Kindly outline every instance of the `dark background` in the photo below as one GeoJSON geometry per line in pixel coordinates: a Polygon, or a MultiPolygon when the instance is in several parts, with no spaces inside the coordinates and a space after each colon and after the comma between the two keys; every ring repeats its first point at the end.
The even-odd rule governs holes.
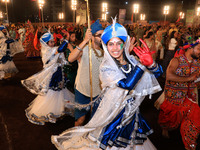
{"type": "MultiPolygon", "coordinates": [[[[118,15],[119,9],[119,8],[124,9],[126,9],[126,20],[131,20],[131,16],[133,11],[133,4],[135,3],[139,3],[140,5],[140,12],[138,13],[145,13],[146,15],[147,21],[155,21],[164,20],[163,9],[164,5],[168,4],[169,6],[170,4],[170,14],[167,16],[168,20],[173,22],[177,20],[179,11],[181,10],[185,12],[186,12],[187,9],[195,9],[196,0],[137,0],[103,0],[89,0],[91,13],[91,19],[94,20],[101,17],[101,6],[102,2],[107,2],[108,4],[108,12],[109,10],[108,19],[112,16],[118,15]],[[125,3],[128,2],[128,4],[125,3]]],[[[8,4],[9,18],[10,22],[23,22],[28,20],[28,19],[32,21],[33,22],[38,22],[38,11],[39,13],[37,1],[31,0],[10,0],[12,1],[8,4]]],[[[62,0],[45,0],[44,11],[44,17],[47,22],[51,22],[52,21],[51,12],[51,3],[56,3],[54,5],[58,6],[61,11],[62,9],[62,0]]],[[[72,15],[72,11],[68,10],[66,16],[66,21],[68,22],[72,22],[73,20],[72,15]]],[[[1,2],[0,3],[0,11],[5,11],[5,4],[1,2]]],[[[66,0],[66,4],[67,3],[71,4],[71,0],[66,0]]],[[[86,2],[83,0],[76,0],[79,2],[86,2]]],[[[67,9],[72,7],[70,5],[67,9]]]]}

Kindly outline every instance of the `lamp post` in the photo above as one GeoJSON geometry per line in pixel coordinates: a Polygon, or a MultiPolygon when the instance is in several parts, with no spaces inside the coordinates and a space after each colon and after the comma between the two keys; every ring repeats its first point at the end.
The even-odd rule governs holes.
{"type": "Polygon", "coordinates": [[[0,11],[0,19],[4,18],[3,17],[3,13],[4,12],[0,11]]]}
{"type": "Polygon", "coordinates": [[[62,12],[60,13],[59,13],[58,17],[60,20],[64,19],[64,13],[62,12]]]}
{"type": "Polygon", "coordinates": [[[184,19],[185,14],[182,12],[179,13],[180,19],[184,19]]]}
{"type": "Polygon", "coordinates": [[[4,2],[6,6],[6,9],[7,21],[9,25],[9,21],[8,12],[7,3],[9,3],[9,0],[2,0],[2,2],[4,2]]]}
{"type": "Polygon", "coordinates": [[[44,2],[45,4],[44,0],[38,0],[39,9],[41,10],[42,20],[42,24],[44,28],[44,23],[43,10],[44,2]]]}
{"type": "Polygon", "coordinates": [[[197,14],[196,12],[197,18],[197,22],[199,23],[200,10],[200,7],[197,8],[197,14]]]}
{"type": "Polygon", "coordinates": [[[75,20],[75,13],[77,4],[77,0],[73,0],[71,1],[71,5],[73,12],[73,24],[74,26],[76,21],[75,20]]]}
{"type": "Polygon", "coordinates": [[[197,10],[197,16],[200,16],[200,7],[198,7],[197,10]]]}
{"type": "Polygon", "coordinates": [[[164,7],[164,12],[163,12],[165,16],[164,22],[166,22],[166,15],[170,14],[169,13],[169,8],[171,8],[167,5],[165,6],[164,7]]]}
{"type": "Polygon", "coordinates": [[[4,12],[0,11],[0,20],[4,19],[3,18],[3,13],[4,12]]]}
{"type": "Polygon", "coordinates": [[[146,18],[145,14],[140,14],[140,20],[145,20],[145,16],[146,18]]]}
{"type": "Polygon", "coordinates": [[[134,4],[133,7],[133,12],[135,15],[135,24],[136,22],[136,14],[140,13],[139,12],[139,4],[134,4]]]}
{"type": "Polygon", "coordinates": [[[102,20],[106,20],[107,18],[108,4],[104,2],[103,4],[102,2],[102,20]]]}

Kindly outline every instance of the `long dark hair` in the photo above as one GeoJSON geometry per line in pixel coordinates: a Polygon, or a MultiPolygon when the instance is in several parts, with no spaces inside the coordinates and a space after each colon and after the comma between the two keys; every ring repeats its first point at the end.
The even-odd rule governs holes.
{"type": "Polygon", "coordinates": [[[154,33],[151,31],[149,32],[148,33],[146,37],[146,38],[150,38],[154,33]]]}
{"type": "MultiPolygon", "coordinates": [[[[122,67],[122,66],[119,61],[115,58],[114,58],[111,56],[119,68],[122,67]]],[[[125,51],[123,51],[123,59],[129,64],[130,63],[125,54],[125,51]]]]}
{"type": "Polygon", "coordinates": [[[178,31],[172,31],[169,37],[169,39],[173,38],[177,39],[174,37],[174,34],[178,31]]]}

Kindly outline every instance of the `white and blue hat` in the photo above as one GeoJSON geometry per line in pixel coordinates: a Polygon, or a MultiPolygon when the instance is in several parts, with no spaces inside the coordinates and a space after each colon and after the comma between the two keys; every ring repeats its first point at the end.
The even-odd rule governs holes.
{"type": "Polygon", "coordinates": [[[1,32],[4,28],[5,29],[7,28],[3,25],[1,25],[0,28],[1,32]]]}
{"type": "Polygon", "coordinates": [[[120,38],[121,39],[125,42],[127,39],[128,35],[126,30],[125,27],[118,23],[116,23],[116,16],[114,20],[113,18],[113,24],[105,28],[105,29],[101,37],[102,40],[106,45],[107,43],[111,38],[116,37],[120,38]]]}
{"type": "Polygon", "coordinates": [[[51,40],[54,39],[53,35],[51,33],[47,32],[48,33],[43,34],[41,38],[40,39],[41,42],[44,43],[42,42],[46,43],[51,40]]]}

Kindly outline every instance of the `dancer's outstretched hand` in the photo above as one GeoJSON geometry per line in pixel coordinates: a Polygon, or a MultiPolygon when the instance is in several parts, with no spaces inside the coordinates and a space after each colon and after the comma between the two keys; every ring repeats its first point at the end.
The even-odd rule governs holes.
{"type": "Polygon", "coordinates": [[[152,54],[156,52],[154,51],[150,52],[150,51],[146,43],[141,39],[139,39],[143,45],[143,48],[142,48],[139,46],[133,48],[134,51],[139,58],[140,58],[140,62],[144,65],[148,67],[152,65],[153,63],[153,61],[152,54]]]}

